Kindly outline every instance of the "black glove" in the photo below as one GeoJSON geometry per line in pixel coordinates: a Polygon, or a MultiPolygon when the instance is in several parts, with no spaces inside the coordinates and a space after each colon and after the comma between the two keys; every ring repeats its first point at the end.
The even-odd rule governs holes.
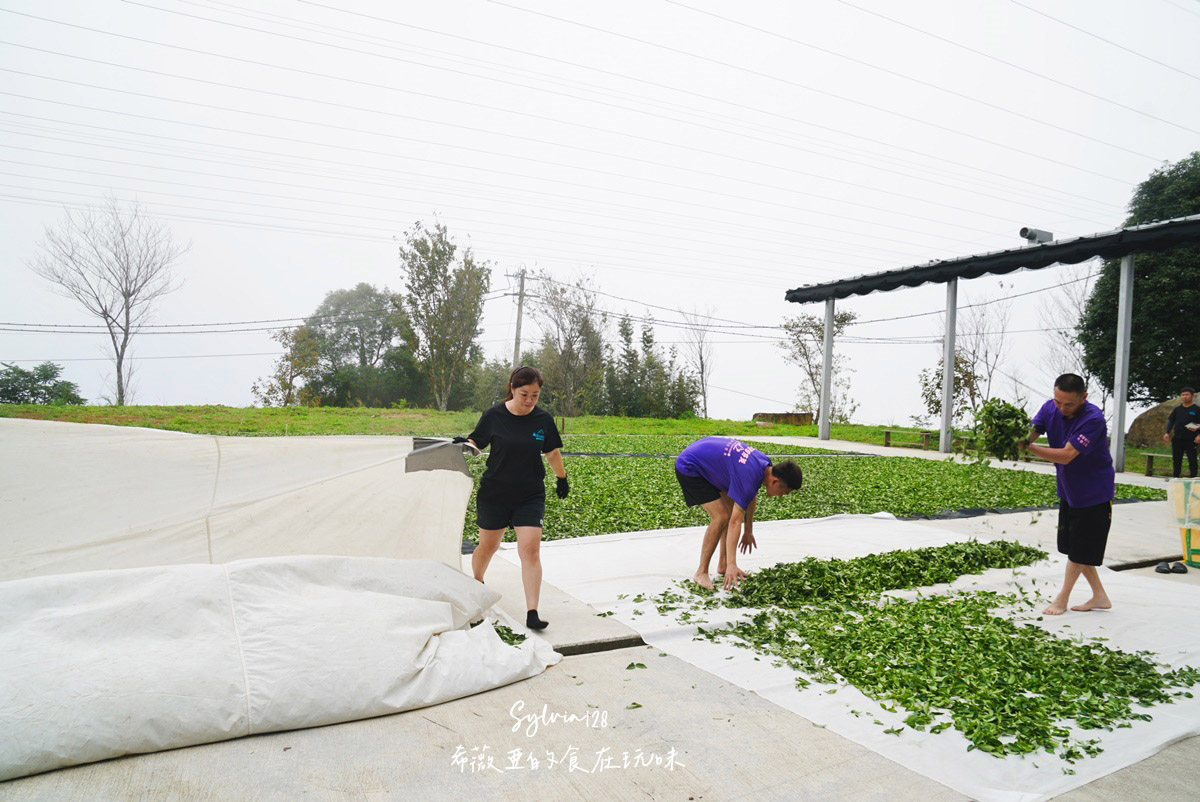
{"type": "Polygon", "coordinates": [[[556,494],[559,499],[564,499],[568,496],[569,490],[569,484],[567,479],[565,476],[557,479],[556,488],[556,494]]]}
{"type": "Polygon", "coordinates": [[[452,439],[452,444],[468,443],[468,438],[459,436],[457,436],[452,439]]]}

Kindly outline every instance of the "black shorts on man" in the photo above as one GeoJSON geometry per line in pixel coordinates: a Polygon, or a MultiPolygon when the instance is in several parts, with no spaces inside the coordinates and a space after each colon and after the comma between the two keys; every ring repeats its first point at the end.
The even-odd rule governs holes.
{"type": "Polygon", "coordinates": [[[676,476],[682,490],[686,506],[690,507],[699,506],[716,500],[721,497],[721,491],[705,478],[697,476],[687,476],[676,469],[676,476]]]}
{"type": "Polygon", "coordinates": [[[1082,565],[1097,566],[1102,565],[1112,518],[1112,502],[1110,501],[1090,506],[1073,508],[1064,501],[1060,500],[1057,536],[1059,552],[1065,554],[1071,562],[1082,565]]]}

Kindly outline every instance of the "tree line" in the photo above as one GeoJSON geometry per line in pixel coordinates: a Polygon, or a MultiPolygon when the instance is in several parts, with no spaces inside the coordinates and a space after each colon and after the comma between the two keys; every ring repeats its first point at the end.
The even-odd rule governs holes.
{"type": "MultiPolygon", "coordinates": [[[[481,409],[502,400],[511,365],[505,360],[486,359],[479,341],[483,304],[490,290],[490,265],[476,259],[470,248],[460,248],[440,222],[429,228],[419,223],[407,232],[399,253],[404,288],[398,292],[364,283],[330,292],[301,326],[277,330],[272,337],[283,349],[270,374],[255,381],[250,392],[262,406],[432,407],[440,410],[481,409]]],[[[610,314],[600,308],[595,289],[587,278],[564,284],[541,272],[532,276],[528,310],[543,332],[521,356],[521,363],[539,368],[547,378],[541,404],[555,414],[678,418],[697,414],[701,394],[700,371],[690,368],[674,347],[665,349],[655,341],[653,319],[610,314]],[[606,339],[615,325],[616,341],[606,339]]]]}
{"type": "MultiPolygon", "coordinates": [[[[488,264],[477,262],[469,248],[460,252],[440,223],[430,228],[416,224],[399,250],[405,289],[398,293],[364,284],[330,293],[303,325],[274,333],[285,353],[252,388],[256,402],[266,405],[410,405],[454,409],[483,407],[499,396],[510,365],[485,359],[478,340],[482,306],[491,284],[488,264]]],[[[586,280],[565,284],[537,275],[530,309],[544,333],[521,361],[541,368],[547,377],[546,403],[557,415],[602,414],[673,417],[707,412],[708,379],[714,366],[705,315],[686,314],[684,353],[655,342],[652,318],[606,313],[597,306],[595,288],[586,280]]],[[[109,402],[122,406],[128,398],[130,346],[159,298],[180,288],[174,269],[189,247],[175,243],[167,226],[144,215],[137,204],[121,204],[111,197],[104,206],[67,214],[57,229],[48,227],[30,268],[100,321],[108,337],[115,370],[109,402]]],[[[1195,311],[1200,305],[1200,247],[1192,245],[1136,255],[1129,382],[1129,400],[1153,403],[1174,396],[1182,385],[1200,383],[1200,350],[1192,347],[1195,311]]],[[[1046,335],[1038,347],[1045,367],[1053,372],[1078,372],[1102,394],[1111,393],[1115,352],[1119,261],[1102,261],[1092,283],[1065,282],[1067,299],[1044,309],[1046,335]]],[[[1199,152],[1154,171],[1133,193],[1125,226],[1200,214],[1200,156],[1199,152]]],[[[985,336],[1005,320],[974,317],[955,356],[955,418],[964,417],[993,395],[992,382],[1006,343],[985,336]]],[[[785,359],[802,369],[797,409],[815,409],[819,396],[824,322],[812,314],[785,319],[780,340],[785,359]]],[[[0,403],[81,403],[77,390],[62,384],[61,367],[48,362],[29,371],[7,364],[0,373],[0,403]]],[[[850,369],[835,356],[832,418],[848,421],[855,407],[847,379],[850,369]]],[[[918,376],[928,415],[940,415],[940,365],[918,376]]],[[[835,337],[855,322],[853,315],[838,313],[835,337]]]]}

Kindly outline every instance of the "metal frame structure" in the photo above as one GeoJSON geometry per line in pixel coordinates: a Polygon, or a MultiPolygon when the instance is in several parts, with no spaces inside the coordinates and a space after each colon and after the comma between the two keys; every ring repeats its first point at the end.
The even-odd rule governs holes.
{"type": "Polygon", "coordinates": [[[951,428],[958,279],[1046,268],[1056,264],[1075,264],[1096,257],[1121,258],[1114,391],[1114,413],[1110,446],[1116,470],[1123,470],[1125,428],[1132,312],[1134,258],[1137,252],[1166,250],[1185,245],[1200,245],[1200,215],[1166,220],[1065,240],[1034,244],[1013,249],[946,260],[793,289],[785,292],[785,300],[796,303],[825,301],[824,354],[819,421],[819,439],[829,439],[835,303],[838,299],[930,283],[947,283],[947,293],[940,448],[943,453],[951,452],[951,428]]]}

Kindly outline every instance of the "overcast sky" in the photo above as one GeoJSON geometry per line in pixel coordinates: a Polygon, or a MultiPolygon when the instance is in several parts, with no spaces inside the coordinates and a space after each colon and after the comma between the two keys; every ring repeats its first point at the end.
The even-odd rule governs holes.
{"type": "MultiPolygon", "coordinates": [[[[777,326],[785,316],[824,310],[783,301],[787,288],[1018,245],[1017,229],[1028,224],[1067,238],[1119,227],[1132,190],[1156,168],[1200,148],[1200,3],[1195,0],[1034,0],[741,2],[647,0],[576,3],[539,0],[408,2],[0,0],[0,347],[0,362],[58,361],[87,398],[99,401],[111,376],[103,336],[7,330],[95,322],[28,269],[45,227],[109,194],[138,202],[192,247],[178,265],[185,286],[156,307],[157,324],[232,323],[298,318],[311,314],[327,292],[361,283],[402,288],[396,241],[416,221],[443,220],[456,240],[493,264],[493,290],[504,290],[521,265],[566,280],[592,275],[612,311],[679,320],[659,307],[693,309],[747,325],[777,326]]],[[[141,335],[136,342],[135,404],[251,404],[250,383],[270,370],[277,347],[266,330],[226,333],[141,335]]],[[[860,422],[904,424],[921,411],[916,373],[939,359],[940,315],[857,325],[839,349],[849,360],[860,422]]],[[[710,414],[731,419],[792,407],[801,376],[774,345],[777,328],[718,330],[710,414]]],[[[1001,396],[1049,394],[1049,378],[1038,358],[1046,324],[1040,310],[1055,285],[1081,274],[1054,268],[959,283],[960,305],[1013,295],[1001,396]]],[[[864,321],[942,310],[945,286],[928,286],[842,301],[864,321]]],[[[484,347],[491,357],[512,355],[515,299],[495,291],[482,320],[484,347]]],[[[660,325],[660,342],[683,340],[681,331],[660,325]]],[[[531,346],[539,332],[527,317],[523,338],[531,346]]]]}

